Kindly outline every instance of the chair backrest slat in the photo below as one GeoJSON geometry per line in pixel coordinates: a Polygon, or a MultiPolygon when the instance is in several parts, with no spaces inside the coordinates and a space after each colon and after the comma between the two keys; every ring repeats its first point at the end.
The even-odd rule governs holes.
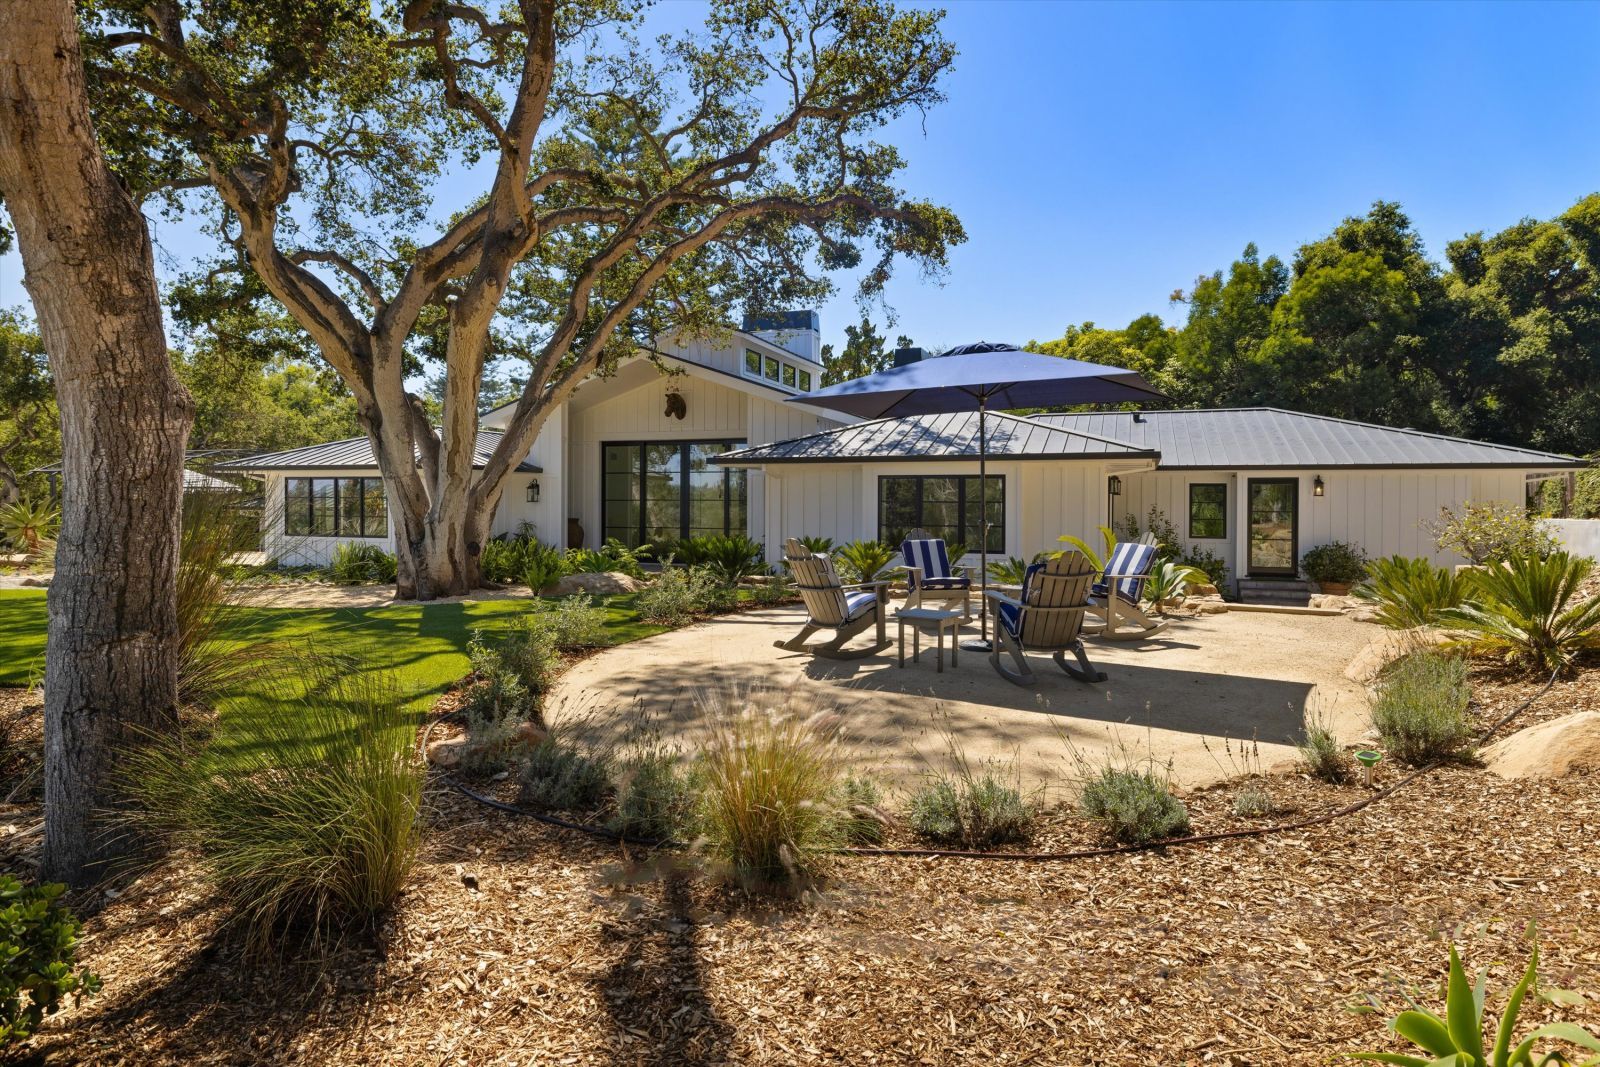
{"type": "Polygon", "coordinates": [[[810,618],[814,623],[824,626],[839,626],[846,620],[847,604],[841,580],[829,556],[810,553],[800,546],[805,555],[795,555],[791,549],[787,561],[810,618]]]}
{"type": "Polygon", "coordinates": [[[1141,597],[1143,588],[1156,559],[1157,546],[1153,543],[1141,541],[1125,541],[1117,544],[1106,564],[1106,574],[1111,575],[1122,575],[1131,576],[1117,579],[1117,590],[1124,599],[1136,604],[1141,597]]]}
{"type": "Polygon", "coordinates": [[[1094,567],[1081,552],[1069,551],[1047,561],[1029,566],[1024,582],[1020,640],[1024,648],[1059,649],[1070,647],[1080,635],[1085,613],[1088,602],[1088,593],[1095,576],[1094,567]]]}

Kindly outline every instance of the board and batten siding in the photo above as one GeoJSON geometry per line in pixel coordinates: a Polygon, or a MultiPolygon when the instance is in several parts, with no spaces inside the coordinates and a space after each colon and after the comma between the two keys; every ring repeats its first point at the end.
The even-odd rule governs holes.
{"type": "Polygon", "coordinates": [[[279,471],[265,472],[263,489],[262,546],[267,557],[286,567],[323,567],[331,563],[334,551],[343,543],[371,544],[391,553],[395,551],[393,538],[394,524],[392,514],[388,516],[388,533],[382,537],[326,536],[290,536],[284,531],[285,478],[380,478],[379,470],[375,467],[367,470],[340,469],[279,471]]]}
{"type": "Polygon", "coordinates": [[[1338,540],[1358,545],[1370,556],[1402,555],[1427,558],[1442,566],[1465,562],[1459,555],[1438,550],[1428,527],[1444,508],[1458,509],[1466,503],[1523,502],[1524,470],[1475,469],[1326,469],[1320,470],[1158,471],[1122,476],[1123,490],[1115,509],[1119,520],[1135,515],[1144,528],[1151,506],[1159,508],[1189,546],[1216,552],[1229,561],[1231,580],[1247,572],[1246,493],[1249,479],[1295,479],[1299,486],[1299,531],[1297,553],[1338,540]],[[1226,539],[1188,539],[1188,485],[1196,483],[1228,484],[1228,526],[1226,539]],[[1313,496],[1314,481],[1319,474],[1324,480],[1324,496],[1313,496]]]}

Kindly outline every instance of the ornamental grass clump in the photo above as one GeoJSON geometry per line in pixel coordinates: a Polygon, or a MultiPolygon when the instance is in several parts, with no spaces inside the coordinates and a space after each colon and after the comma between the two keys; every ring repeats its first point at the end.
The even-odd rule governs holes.
{"type": "Polygon", "coordinates": [[[702,786],[700,827],[706,852],[736,880],[752,888],[798,889],[822,870],[827,852],[842,843],[841,820],[834,804],[843,774],[838,738],[840,716],[828,709],[803,717],[796,713],[797,696],[792,692],[780,698],[761,693],[750,696],[721,696],[708,705],[709,738],[698,763],[702,786]]]}
{"type": "Polygon", "coordinates": [[[232,920],[243,930],[246,950],[254,954],[300,942],[316,945],[371,924],[397,897],[413,866],[420,840],[423,766],[415,750],[415,723],[392,676],[348,663],[301,656],[295,676],[277,681],[250,705],[232,704],[228,731],[196,745],[161,740],[125,757],[126,788],[140,804],[128,817],[144,829],[192,851],[233,910],[232,920]]]}
{"type": "Polygon", "coordinates": [[[1438,760],[1458,758],[1465,752],[1473,732],[1468,713],[1470,694],[1467,663],[1461,655],[1429,649],[1410,653],[1391,664],[1377,682],[1372,702],[1371,718],[1387,753],[1405,763],[1420,767],[1438,760]]]}
{"type": "Polygon", "coordinates": [[[1332,784],[1342,784],[1349,774],[1349,761],[1344,750],[1325,715],[1308,707],[1303,718],[1303,736],[1297,747],[1306,771],[1314,778],[1332,784]]]}

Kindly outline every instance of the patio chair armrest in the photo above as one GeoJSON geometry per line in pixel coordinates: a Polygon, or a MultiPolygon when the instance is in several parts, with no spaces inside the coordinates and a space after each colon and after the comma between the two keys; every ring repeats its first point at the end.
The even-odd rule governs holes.
{"type": "Polygon", "coordinates": [[[837,588],[844,589],[878,589],[887,588],[892,585],[892,581],[888,580],[875,580],[875,581],[852,583],[843,583],[837,588]]]}
{"type": "Polygon", "coordinates": [[[1011,605],[1020,609],[1025,606],[1020,600],[1002,593],[997,590],[985,590],[984,595],[986,599],[990,599],[1002,603],[1011,605]]]}

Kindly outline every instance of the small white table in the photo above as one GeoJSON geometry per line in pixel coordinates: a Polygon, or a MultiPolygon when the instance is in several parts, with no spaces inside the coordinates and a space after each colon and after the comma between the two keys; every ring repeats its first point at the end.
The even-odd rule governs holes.
{"type": "Polygon", "coordinates": [[[907,624],[911,625],[913,636],[913,661],[920,660],[920,634],[924,626],[931,626],[937,634],[937,671],[942,673],[943,669],[945,632],[948,628],[951,635],[952,653],[951,658],[953,667],[958,665],[958,631],[961,621],[968,616],[962,610],[920,608],[900,609],[895,615],[898,622],[898,666],[903,668],[905,664],[905,635],[907,624]]]}

